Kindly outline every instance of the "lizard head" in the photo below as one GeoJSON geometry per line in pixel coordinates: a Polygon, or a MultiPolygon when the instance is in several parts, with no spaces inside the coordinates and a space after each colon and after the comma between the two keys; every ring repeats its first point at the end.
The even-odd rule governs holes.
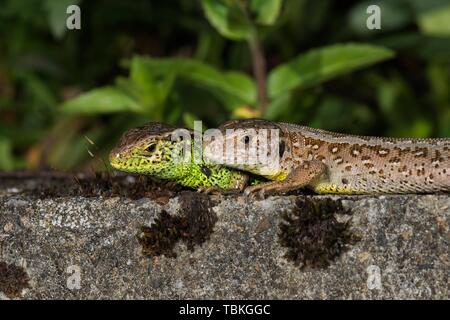
{"type": "Polygon", "coordinates": [[[111,152],[109,158],[111,166],[118,170],[131,173],[137,173],[149,175],[164,179],[177,179],[185,174],[186,166],[181,163],[176,163],[175,155],[181,153],[186,145],[180,138],[174,138],[174,134],[175,130],[183,132],[189,136],[191,134],[185,129],[179,129],[162,123],[154,122],[141,127],[132,129],[124,133],[116,147],[111,152]]]}
{"type": "Polygon", "coordinates": [[[203,158],[207,161],[213,163],[223,164],[228,167],[245,171],[250,172],[254,174],[276,179],[281,173],[280,161],[285,151],[285,144],[282,130],[274,123],[270,121],[258,119],[248,119],[244,120],[236,120],[228,121],[218,128],[215,134],[211,134],[212,138],[205,135],[203,146],[203,158]]]}

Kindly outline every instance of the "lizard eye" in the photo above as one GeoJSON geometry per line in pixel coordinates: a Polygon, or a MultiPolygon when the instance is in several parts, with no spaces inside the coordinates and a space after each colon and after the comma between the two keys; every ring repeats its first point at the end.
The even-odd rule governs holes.
{"type": "Polygon", "coordinates": [[[150,145],[146,148],[146,150],[147,152],[152,153],[156,151],[156,144],[152,144],[150,145]]]}

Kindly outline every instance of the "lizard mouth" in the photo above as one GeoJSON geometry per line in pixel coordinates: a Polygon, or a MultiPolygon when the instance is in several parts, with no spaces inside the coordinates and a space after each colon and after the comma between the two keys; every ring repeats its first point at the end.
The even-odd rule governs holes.
{"type": "Polygon", "coordinates": [[[111,166],[115,169],[122,170],[126,167],[126,164],[129,159],[124,153],[117,150],[112,150],[109,155],[109,162],[111,166]]]}
{"type": "Polygon", "coordinates": [[[121,169],[120,162],[119,158],[120,160],[121,158],[120,153],[115,152],[111,152],[109,156],[109,161],[111,166],[116,169],[121,169]]]}

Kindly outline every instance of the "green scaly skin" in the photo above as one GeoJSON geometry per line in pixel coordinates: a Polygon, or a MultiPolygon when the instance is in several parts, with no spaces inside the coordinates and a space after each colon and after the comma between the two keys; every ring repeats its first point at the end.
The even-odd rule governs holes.
{"type": "MultiPolygon", "coordinates": [[[[240,171],[231,169],[218,165],[210,165],[203,163],[195,163],[193,155],[190,162],[175,162],[173,155],[177,150],[181,150],[182,141],[171,141],[171,134],[177,128],[160,123],[154,122],[139,128],[132,129],[126,132],[122,137],[119,143],[110,153],[110,163],[113,168],[122,171],[132,173],[142,174],[165,180],[173,181],[181,185],[192,188],[202,190],[214,189],[229,190],[243,190],[247,184],[249,177],[240,171]]],[[[190,150],[193,154],[193,141],[190,150]]]]}

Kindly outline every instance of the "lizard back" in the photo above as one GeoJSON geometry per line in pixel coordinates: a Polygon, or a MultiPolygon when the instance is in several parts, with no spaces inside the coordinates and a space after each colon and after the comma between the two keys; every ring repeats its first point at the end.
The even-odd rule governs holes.
{"type": "Polygon", "coordinates": [[[450,138],[425,139],[391,138],[351,135],[331,132],[288,123],[277,123],[290,144],[291,151],[285,156],[292,159],[281,159],[285,164],[290,163],[286,169],[289,170],[306,160],[320,160],[328,167],[328,178],[326,182],[319,182],[312,187],[316,192],[328,193],[332,192],[341,193],[398,193],[450,191],[450,138]]]}

